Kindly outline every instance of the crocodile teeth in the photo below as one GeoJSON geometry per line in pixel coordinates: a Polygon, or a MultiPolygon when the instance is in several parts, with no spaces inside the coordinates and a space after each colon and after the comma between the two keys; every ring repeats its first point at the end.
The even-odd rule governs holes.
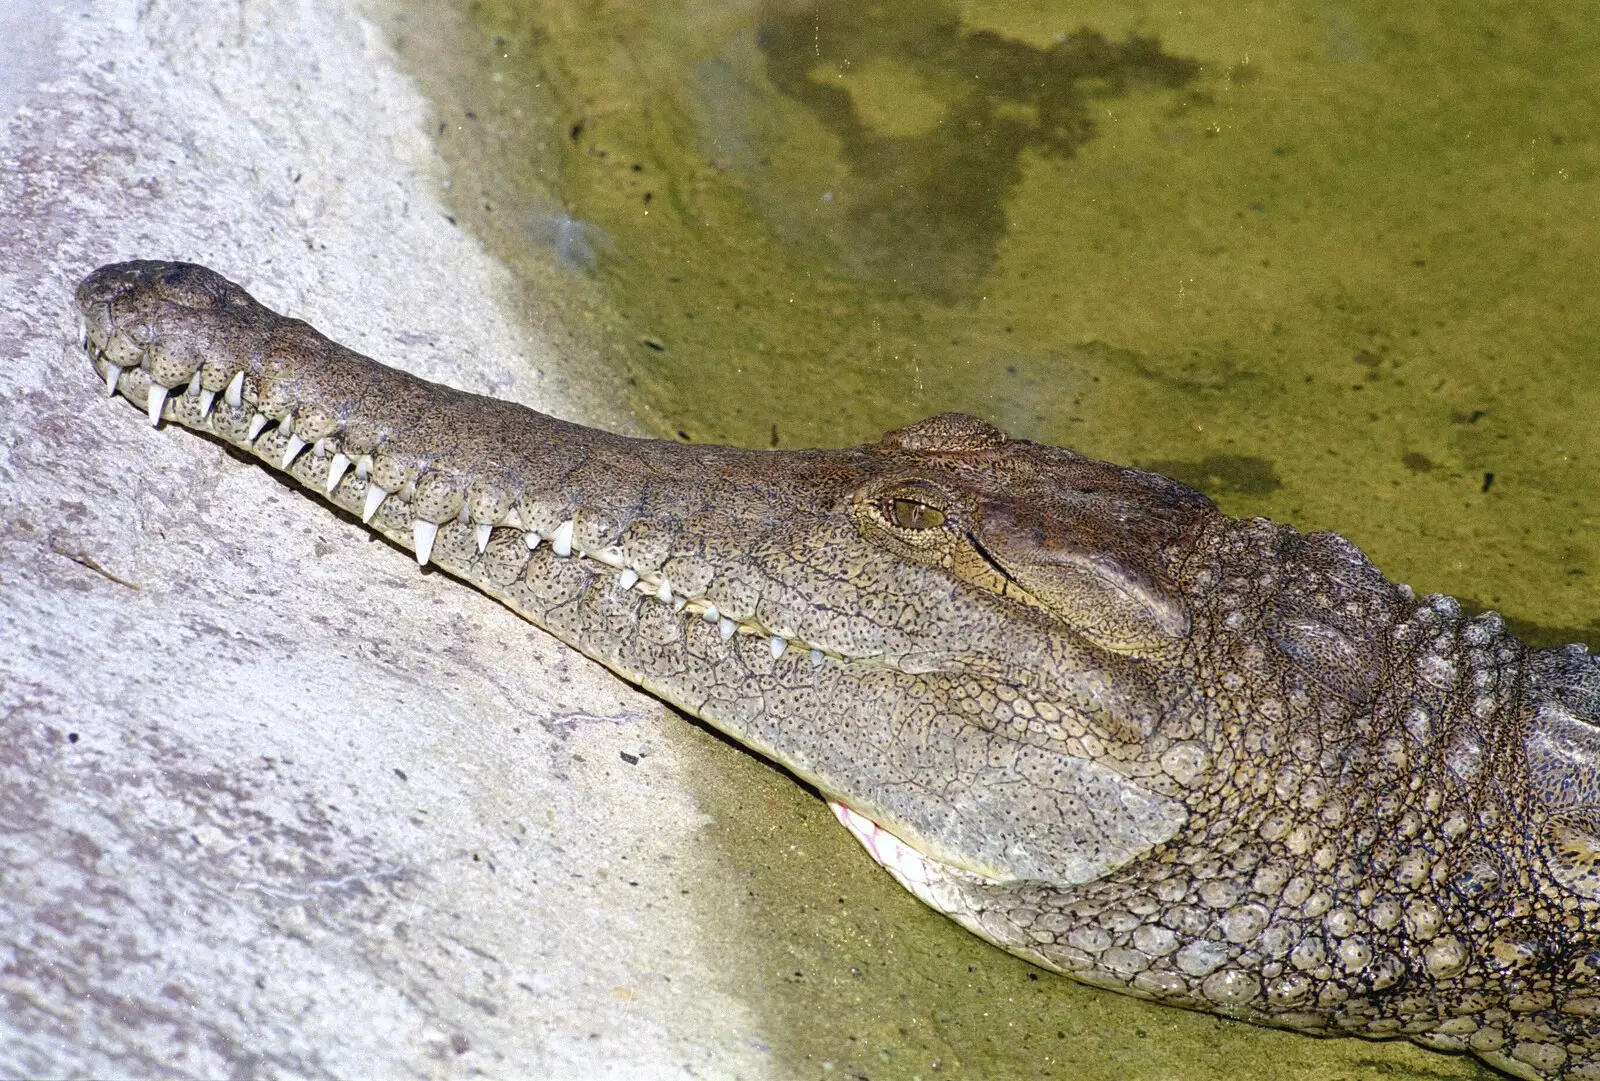
{"type": "Polygon", "coordinates": [[[192,375],[186,387],[185,393],[192,394],[198,394],[201,388],[201,381],[202,375],[201,370],[197,369],[192,375]]]}
{"type": "Polygon", "coordinates": [[[493,527],[491,523],[478,523],[475,530],[475,537],[477,550],[481,555],[485,550],[490,539],[493,527]]]}
{"type": "Polygon", "coordinates": [[[772,656],[775,660],[782,656],[787,647],[787,640],[777,635],[769,636],[768,644],[772,656]]]}
{"type": "Polygon", "coordinates": [[[233,376],[225,390],[224,395],[226,403],[233,409],[239,409],[242,404],[242,387],[244,374],[241,369],[233,376]]]}
{"type": "Polygon", "coordinates": [[[656,590],[655,595],[656,599],[664,604],[670,604],[672,601],[672,589],[669,581],[663,578],[656,590]]]}
{"type": "Polygon", "coordinates": [[[366,480],[373,468],[373,461],[371,455],[367,454],[362,456],[356,460],[355,465],[356,476],[361,479],[366,480]]]}
{"type": "Polygon", "coordinates": [[[200,414],[203,419],[208,416],[213,406],[216,395],[216,392],[202,388],[199,393],[200,414]]]}
{"type": "Polygon", "coordinates": [[[313,454],[318,458],[326,457],[327,451],[327,440],[325,437],[317,440],[313,445],[313,454]]]}
{"type": "Polygon", "coordinates": [[[671,603],[675,613],[680,613],[688,606],[688,599],[681,596],[673,598],[671,603]]]}
{"type": "Polygon", "coordinates": [[[362,522],[369,523],[388,493],[382,488],[374,484],[368,487],[362,513],[362,522]]]}
{"type": "Polygon", "coordinates": [[[718,622],[720,615],[718,608],[713,604],[706,606],[701,616],[706,622],[714,624],[718,622]]]}
{"type": "Polygon", "coordinates": [[[268,422],[266,417],[260,413],[256,413],[252,416],[247,433],[247,441],[253,442],[261,433],[268,422]]]}
{"type": "Polygon", "coordinates": [[[537,531],[529,530],[524,535],[527,548],[531,551],[537,549],[542,539],[540,534],[537,531]]]}
{"type": "Polygon", "coordinates": [[[286,444],[280,468],[287,471],[294,459],[306,445],[305,441],[297,435],[291,435],[286,444]]]}
{"type": "Polygon", "coordinates": [[[335,452],[330,463],[328,476],[324,486],[326,494],[331,495],[338,485],[344,474],[351,464],[350,460],[342,453],[335,452]]]}
{"type": "Polygon", "coordinates": [[[551,537],[552,549],[555,555],[563,557],[570,556],[572,551],[572,541],[574,525],[573,521],[569,519],[560,524],[551,537]]]}
{"type": "Polygon", "coordinates": [[[470,522],[470,510],[465,501],[457,513],[457,524],[464,526],[470,522]]]}
{"type": "Polygon", "coordinates": [[[624,591],[633,589],[639,580],[639,574],[630,568],[624,570],[618,575],[617,584],[624,591]]]}
{"type": "Polygon", "coordinates": [[[814,667],[822,667],[825,658],[822,650],[813,648],[810,652],[810,661],[814,667]]]}
{"type": "Polygon", "coordinates": [[[113,397],[116,393],[119,379],[122,371],[121,367],[107,362],[105,374],[105,391],[107,397],[113,397]]]}
{"type": "Polygon", "coordinates": [[[437,524],[418,519],[413,521],[413,534],[415,554],[419,566],[426,566],[429,561],[433,545],[439,528],[437,524]]]}
{"type": "Polygon", "coordinates": [[[157,426],[161,418],[162,410],[168,393],[168,389],[152,382],[148,392],[147,410],[151,426],[157,426]]]}
{"type": "Polygon", "coordinates": [[[734,620],[724,616],[719,618],[718,624],[718,628],[720,636],[725,641],[732,638],[737,628],[734,620]]]}

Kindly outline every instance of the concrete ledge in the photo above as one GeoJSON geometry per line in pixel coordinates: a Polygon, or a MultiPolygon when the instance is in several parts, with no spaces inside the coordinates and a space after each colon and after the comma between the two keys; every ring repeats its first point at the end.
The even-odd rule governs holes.
{"type": "Polygon", "coordinates": [[[73,338],[71,290],[95,265],[136,256],[201,260],[344,343],[441,381],[561,411],[534,373],[561,361],[508,317],[504,272],[443,216],[422,99],[393,67],[378,34],[345,4],[108,0],[8,14],[13,63],[0,76],[0,254],[0,965],[0,1075],[168,1076],[760,1076],[767,1066],[740,1004],[718,990],[681,885],[691,880],[699,815],[683,787],[663,708],[498,608],[188,432],[151,429],[125,402],[105,400],[73,338]]]}

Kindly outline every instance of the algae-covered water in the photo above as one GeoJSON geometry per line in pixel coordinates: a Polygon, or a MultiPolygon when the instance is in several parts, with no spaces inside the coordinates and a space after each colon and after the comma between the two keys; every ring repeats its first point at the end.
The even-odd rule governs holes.
{"type": "MultiPolygon", "coordinates": [[[[421,34],[395,36],[439,105],[456,215],[522,275],[531,309],[557,279],[572,336],[646,431],[672,438],[780,447],[853,444],[942,409],[975,412],[1017,435],[1161,470],[1206,490],[1227,511],[1345,532],[1393,578],[1500,610],[1532,642],[1600,641],[1600,297],[1593,285],[1600,244],[1600,23],[1586,4],[1401,2],[1151,3],[926,0],[785,2],[485,0],[455,9],[465,28],[448,65],[421,34]]],[[[1174,1078],[1477,1076],[1477,1065],[1395,1044],[1308,1040],[1083,990],[1004,956],[920,907],[867,862],[808,793],[702,733],[703,791],[720,863],[706,918],[726,926],[728,984],[761,1015],[780,1076],[1174,1078]]]]}

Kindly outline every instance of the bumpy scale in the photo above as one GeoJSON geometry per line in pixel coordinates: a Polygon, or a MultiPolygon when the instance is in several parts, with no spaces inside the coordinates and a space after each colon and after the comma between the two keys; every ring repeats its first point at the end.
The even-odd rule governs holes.
{"type": "Polygon", "coordinates": [[[879,861],[918,897],[999,946],[1079,980],[1163,1002],[1312,1033],[1409,1038],[1439,1050],[1468,1051],[1521,1078],[1600,1078],[1600,666],[1580,647],[1535,651],[1516,641],[1493,613],[1466,620],[1455,601],[1390,583],[1342,537],[1222,516],[1205,497],[1169,479],[1007,437],[982,421],[953,413],[887,434],[878,444],[835,451],[759,452],[623,438],[426,382],[346,350],[198,265],[137,261],[98,269],[77,290],[88,350],[107,389],[162,418],[236,445],[623,675],[808,779],[879,861]]]}

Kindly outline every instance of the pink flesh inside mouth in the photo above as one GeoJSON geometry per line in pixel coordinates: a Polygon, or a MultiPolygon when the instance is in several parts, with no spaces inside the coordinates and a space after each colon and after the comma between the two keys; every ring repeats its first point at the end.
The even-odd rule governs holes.
{"type": "Polygon", "coordinates": [[[948,872],[943,866],[925,856],[870,819],[839,802],[830,800],[828,804],[835,816],[860,842],[871,856],[907,888],[920,897],[924,892],[918,888],[945,877],[948,872]]]}

